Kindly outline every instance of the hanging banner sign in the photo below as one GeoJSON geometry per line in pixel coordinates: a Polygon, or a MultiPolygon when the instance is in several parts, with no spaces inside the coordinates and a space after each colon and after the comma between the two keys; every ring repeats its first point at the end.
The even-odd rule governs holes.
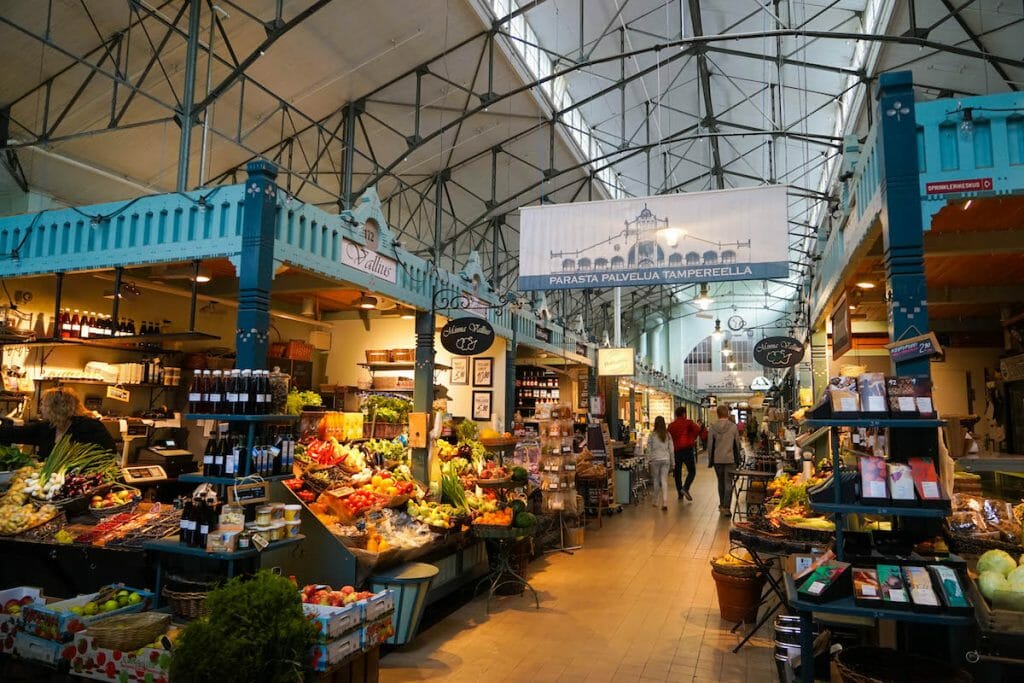
{"type": "Polygon", "coordinates": [[[941,355],[943,351],[934,333],[930,332],[923,335],[903,339],[886,345],[893,362],[897,363],[928,356],[941,355]]]}
{"type": "Polygon", "coordinates": [[[698,193],[687,193],[597,202],[578,202],[520,208],[520,290],[544,290],[779,278],[789,275],[786,186],[772,186],[698,193]]]}
{"type": "Polygon", "coordinates": [[[779,337],[767,337],[757,342],[753,348],[753,357],[756,362],[767,368],[788,368],[797,365],[804,357],[804,344],[795,338],[778,336],[779,337]]]}
{"type": "Polygon", "coordinates": [[[446,350],[454,355],[469,356],[486,352],[492,346],[495,336],[494,328],[485,320],[474,318],[460,318],[449,321],[442,329],[440,333],[441,344],[446,350]]]}
{"type": "Polygon", "coordinates": [[[622,348],[598,348],[597,357],[597,376],[632,376],[635,372],[635,351],[631,346],[622,348]]]}
{"type": "Polygon", "coordinates": [[[542,342],[549,343],[551,342],[552,330],[544,327],[537,323],[535,330],[535,339],[542,342]]]}
{"type": "Polygon", "coordinates": [[[397,284],[397,262],[349,239],[343,237],[342,244],[341,263],[393,284],[397,284]]]}

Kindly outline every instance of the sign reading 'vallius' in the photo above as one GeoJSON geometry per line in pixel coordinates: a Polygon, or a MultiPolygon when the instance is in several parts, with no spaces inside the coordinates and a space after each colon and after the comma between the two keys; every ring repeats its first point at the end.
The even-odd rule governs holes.
{"type": "Polygon", "coordinates": [[[441,344],[446,350],[454,355],[469,356],[486,352],[492,346],[495,336],[494,328],[485,320],[474,318],[460,318],[449,321],[442,329],[440,333],[441,344]]]}
{"type": "Polygon", "coordinates": [[[795,338],[778,336],[780,337],[766,337],[755,344],[753,350],[753,357],[756,362],[767,368],[786,368],[796,366],[804,357],[804,344],[795,338]]]}
{"type": "Polygon", "coordinates": [[[346,238],[342,239],[341,263],[393,284],[397,283],[397,262],[372,250],[346,238]]]}

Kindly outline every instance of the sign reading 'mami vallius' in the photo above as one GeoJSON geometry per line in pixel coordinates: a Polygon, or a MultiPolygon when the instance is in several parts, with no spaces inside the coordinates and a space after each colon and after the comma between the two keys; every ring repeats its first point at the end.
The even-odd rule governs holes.
{"type": "Polygon", "coordinates": [[[778,278],[789,274],[786,186],[763,187],[594,202],[580,202],[520,208],[520,290],[588,288],[778,278]]]}

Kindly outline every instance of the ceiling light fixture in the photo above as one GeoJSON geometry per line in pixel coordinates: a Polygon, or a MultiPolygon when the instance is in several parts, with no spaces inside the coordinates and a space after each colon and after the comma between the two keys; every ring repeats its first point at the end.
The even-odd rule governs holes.
{"type": "Polygon", "coordinates": [[[727,364],[728,369],[730,370],[734,370],[736,365],[737,364],[733,361],[729,361],[727,364]]]}
{"type": "Polygon", "coordinates": [[[963,109],[963,118],[959,126],[959,130],[961,138],[966,141],[970,140],[974,131],[973,111],[970,107],[963,109]]]}
{"type": "Polygon", "coordinates": [[[416,312],[412,309],[403,309],[399,317],[404,320],[414,320],[416,316],[416,312]]]}
{"type": "Polygon", "coordinates": [[[721,340],[723,336],[723,333],[721,329],[721,324],[720,319],[715,319],[715,327],[712,336],[715,340],[721,340]]]}
{"type": "Polygon", "coordinates": [[[727,357],[731,356],[733,352],[731,348],[728,340],[724,340],[722,345],[721,352],[723,356],[727,357]]]}
{"type": "Polygon", "coordinates": [[[859,289],[867,290],[874,289],[876,286],[875,282],[865,281],[855,283],[859,289]]]}
{"type": "Polygon", "coordinates": [[[702,310],[707,310],[714,301],[714,299],[708,295],[708,283],[700,283],[700,295],[692,301],[702,310]]]}
{"type": "Polygon", "coordinates": [[[364,291],[356,301],[356,306],[361,309],[366,310],[371,310],[376,308],[378,304],[377,297],[369,296],[364,291]]]}
{"type": "Polygon", "coordinates": [[[963,211],[964,209],[965,211],[970,208],[970,207],[973,203],[973,199],[968,199],[965,203],[963,207],[963,211]]]}

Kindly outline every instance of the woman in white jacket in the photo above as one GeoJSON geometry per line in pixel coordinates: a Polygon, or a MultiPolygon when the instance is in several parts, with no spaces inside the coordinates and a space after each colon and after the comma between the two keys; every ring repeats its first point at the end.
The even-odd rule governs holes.
{"type": "Polygon", "coordinates": [[[650,472],[653,483],[654,504],[655,508],[660,504],[662,510],[667,511],[668,492],[667,479],[673,454],[673,443],[672,438],[668,432],[665,418],[659,415],[655,420],[653,430],[649,436],[647,446],[647,455],[650,472]]]}

